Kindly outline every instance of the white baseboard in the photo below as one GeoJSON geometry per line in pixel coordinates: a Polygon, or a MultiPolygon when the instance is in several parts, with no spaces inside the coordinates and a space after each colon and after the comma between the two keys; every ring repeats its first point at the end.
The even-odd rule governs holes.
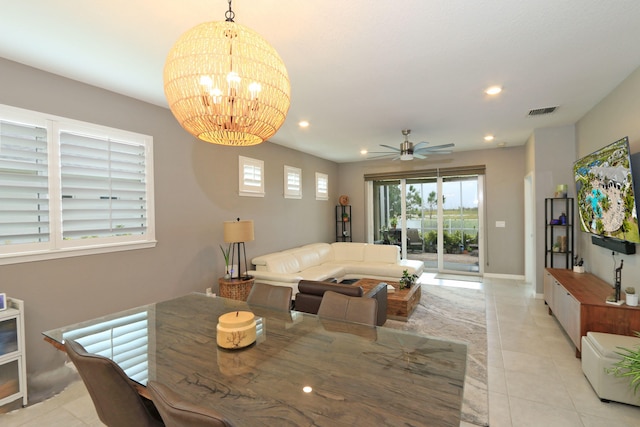
{"type": "Polygon", "coordinates": [[[516,280],[520,280],[524,281],[526,276],[522,275],[515,275],[505,274],[489,273],[485,273],[484,272],[483,277],[494,278],[505,279],[516,280]]]}

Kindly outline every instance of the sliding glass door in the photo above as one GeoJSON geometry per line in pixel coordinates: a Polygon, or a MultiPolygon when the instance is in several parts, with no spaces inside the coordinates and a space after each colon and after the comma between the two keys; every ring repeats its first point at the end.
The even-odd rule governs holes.
{"type": "Polygon", "coordinates": [[[442,177],[442,201],[443,249],[444,253],[443,260],[443,270],[458,271],[479,273],[479,215],[478,176],[467,176],[465,177],[442,177]]]}
{"type": "Polygon", "coordinates": [[[427,270],[442,272],[462,272],[470,274],[481,274],[482,230],[483,219],[482,215],[483,175],[473,174],[454,174],[447,176],[431,176],[370,180],[370,205],[369,220],[374,224],[369,230],[375,244],[392,244],[401,247],[402,258],[422,260],[427,270]]]}

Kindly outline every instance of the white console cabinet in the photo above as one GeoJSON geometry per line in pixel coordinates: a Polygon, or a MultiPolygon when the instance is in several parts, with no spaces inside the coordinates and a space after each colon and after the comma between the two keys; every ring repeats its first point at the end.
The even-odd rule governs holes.
{"type": "Polygon", "coordinates": [[[11,298],[7,298],[7,309],[0,311],[0,407],[21,398],[23,406],[27,405],[26,360],[25,361],[24,322],[24,302],[20,300],[11,298]]]}
{"type": "Polygon", "coordinates": [[[544,298],[549,308],[563,328],[578,350],[581,346],[581,340],[580,319],[581,305],[579,301],[557,280],[547,271],[545,271],[544,284],[544,298]]]}

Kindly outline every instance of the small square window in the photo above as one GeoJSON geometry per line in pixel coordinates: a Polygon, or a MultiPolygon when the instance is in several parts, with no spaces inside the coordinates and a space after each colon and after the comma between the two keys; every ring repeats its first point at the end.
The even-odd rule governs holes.
{"type": "Polygon", "coordinates": [[[239,156],[239,196],[258,197],[265,197],[264,182],[264,163],[263,161],[241,156],[239,156]]]}
{"type": "Polygon", "coordinates": [[[316,200],[328,200],[328,175],[323,173],[316,172],[316,200]]]}
{"type": "Polygon", "coordinates": [[[302,169],[284,165],[284,198],[298,199],[302,199],[302,169]]]}

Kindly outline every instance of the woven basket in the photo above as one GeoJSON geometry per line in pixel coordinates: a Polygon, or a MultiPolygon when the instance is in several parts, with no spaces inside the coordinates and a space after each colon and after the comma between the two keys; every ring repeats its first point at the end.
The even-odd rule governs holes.
{"type": "Polygon", "coordinates": [[[247,279],[229,279],[219,278],[219,294],[221,297],[238,300],[246,301],[254,283],[254,278],[252,277],[247,279]]]}

